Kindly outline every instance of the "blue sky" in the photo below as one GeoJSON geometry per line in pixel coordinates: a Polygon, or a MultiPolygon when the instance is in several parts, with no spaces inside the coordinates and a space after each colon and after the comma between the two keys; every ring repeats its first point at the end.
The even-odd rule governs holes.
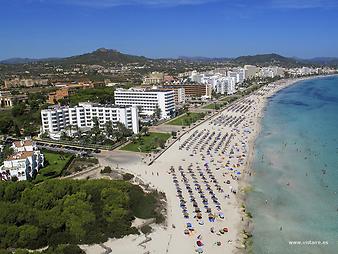
{"type": "Polygon", "coordinates": [[[294,56],[306,58],[320,56],[338,56],[338,0],[190,0],[0,0],[0,59],[15,57],[35,57],[68,56],[91,51],[101,47],[113,48],[126,53],[155,57],[199,56],[220,57],[229,57],[252,54],[273,52],[288,56],[294,56]]]}

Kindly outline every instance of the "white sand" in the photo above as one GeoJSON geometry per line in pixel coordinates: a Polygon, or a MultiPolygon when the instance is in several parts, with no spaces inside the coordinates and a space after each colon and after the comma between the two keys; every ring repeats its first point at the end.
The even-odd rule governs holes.
{"type": "MultiPolygon", "coordinates": [[[[243,225],[242,219],[243,215],[240,211],[241,201],[238,197],[240,179],[248,177],[250,161],[252,157],[253,143],[259,131],[259,124],[267,98],[279,90],[293,83],[298,80],[287,80],[277,82],[264,87],[252,94],[240,100],[202,124],[192,129],[184,135],[149,167],[144,163],[141,155],[130,155],[124,152],[103,152],[99,157],[101,165],[110,165],[115,168],[117,164],[127,172],[132,173],[156,189],[165,193],[167,198],[167,227],[156,226],[156,230],[148,236],[153,239],[142,246],[138,245],[146,239],[144,235],[138,236],[127,236],[122,239],[108,241],[104,245],[113,249],[113,253],[117,254],[158,253],[194,253],[197,248],[196,242],[199,234],[204,245],[202,248],[205,253],[223,254],[237,252],[242,245],[241,232],[243,225]],[[199,194],[195,188],[191,175],[187,170],[191,163],[191,168],[208,201],[213,213],[219,214],[214,204],[197,169],[198,165],[204,174],[220,204],[224,219],[217,218],[215,222],[210,222],[199,194]],[[178,167],[181,166],[189,182],[198,206],[202,211],[204,225],[199,225],[194,216],[193,208],[178,167]],[[178,182],[182,190],[182,195],[187,202],[187,208],[190,218],[186,220],[183,216],[172,175],[169,171],[172,165],[174,167],[178,182]],[[217,191],[214,183],[210,183],[210,178],[203,165],[207,161],[209,165],[210,172],[217,180],[224,192],[217,191]],[[223,155],[224,142],[214,139],[219,133],[221,139],[226,133],[234,135],[223,155]],[[225,116],[238,120],[240,116],[245,118],[237,127],[223,124],[225,116]],[[192,138],[190,148],[178,149],[196,131],[203,134],[198,138],[192,138]],[[184,234],[187,222],[191,222],[195,230],[190,236],[184,234]],[[212,157],[207,154],[207,149],[200,151],[201,146],[208,147],[213,141],[217,141],[211,151],[212,157]],[[211,226],[217,231],[227,226],[229,232],[222,234],[210,233],[211,226]],[[201,137],[208,132],[216,134],[210,139],[201,137]],[[230,192],[230,188],[237,191],[237,195],[230,192]],[[220,143],[220,148],[216,153],[215,148],[220,143]],[[220,242],[222,246],[217,246],[215,242],[220,242]],[[231,198],[224,198],[228,193],[231,198]],[[195,151],[194,146],[200,142],[195,151]],[[229,161],[229,167],[226,166],[227,161],[229,161]],[[242,173],[237,176],[236,171],[242,173]],[[230,154],[232,149],[235,154],[230,154]],[[120,155],[123,161],[119,161],[120,155]],[[129,160],[127,156],[132,156],[129,160]],[[225,183],[229,180],[230,184],[225,183]],[[233,170],[229,170],[230,166],[233,170]]],[[[85,248],[88,254],[100,253],[102,248],[96,245],[85,248]]]]}

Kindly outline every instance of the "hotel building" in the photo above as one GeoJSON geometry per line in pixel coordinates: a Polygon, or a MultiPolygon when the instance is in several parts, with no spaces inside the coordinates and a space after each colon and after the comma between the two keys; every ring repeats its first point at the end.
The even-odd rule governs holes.
{"type": "Polygon", "coordinates": [[[125,106],[135,106],[140,107],[141,111],[140,114],[147,115],[153,115],[158,107],[161,111],[161,119],[170,118],[175,111],[175,92],[172,90],[143,89],[131,88],[127,90],[123,89],[118,89],[114,92],[115,102],[116,105],[125,106]]]}
{"type": "Polygon", "coordinates": [[[41,111],[42,127],[43,133],[47,133],[51,136],[56,136],[66,129],[69,126],[74,126],[80,129],[91,129],[94,125],[93,119],[97,118],[100,128],[104,128],[105,123],[111,121],[114,128],[117,124],[119,122],[125,125],[129,129],[130,129],[135,133],[139,133],[139,125],[138,108],[134,106],[126,106],[104,105],[89,103],[79,103],[79,105],[74,107],[60,107],[56,106],[41,111]]]}
{"type": "Polygon", "coordinates": [[[0,168],[0,180],[10,180],[15,176],[19,181],[31,179],[44,165],[44,157],[42,153],[37,149],[36,144],[29,140],[24,140],[22,141],[17,141],[13,142],[12,147],[14,151],[14,154],[5,159],[3,164],[0,168]]]}

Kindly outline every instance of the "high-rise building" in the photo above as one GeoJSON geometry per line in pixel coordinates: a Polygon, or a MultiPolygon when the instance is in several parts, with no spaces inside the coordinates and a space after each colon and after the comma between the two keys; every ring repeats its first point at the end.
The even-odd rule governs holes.
{"type": "Polygon", "coordinates": [[[112,122],[113,128],[116,128],[117,123],[119,122],[125,125],[129,129],[130,129],[135,133],[139,133],[139,125],[138,108],[135,106],[126,106],[104,105],[89,103],[79,103],[79,105],[74,107],[61,107],[55,106],[41,111],[42,127],[43,133],[47,133],[55,136],[66,129],[71,126],[81,129],[91,129],[94,125],[94,118],[98,119],[99,127],[103,128],[107,122],[112,122]]]}
{"type": "Polygon", "coordinates": [[[172,90],[140,89],[132,88],[127,90],[125,89],[118,89],[114,92],[115,102],[116,105],[127,106],[136,106],[141,108],[140,114],[147,115],[153,115],[159,107],[161,114],[162,119],[171,117],[175,111],[175,92],[172,90]]]}

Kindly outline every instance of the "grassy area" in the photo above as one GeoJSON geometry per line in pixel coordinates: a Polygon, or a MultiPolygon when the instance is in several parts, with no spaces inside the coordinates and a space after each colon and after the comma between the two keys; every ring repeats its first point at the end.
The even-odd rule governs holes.
{"type": "Polygon", "coordinates": [[[233,95],[231,96],[227,96],[220,101],[224,102],[229,103],[241,97],[240,95],[233,95]]]}
{"type": "Polygon", "coordinates": [[[45,157],[45,167],[41,169],[36,177],[35,181],[38,182],[53,178],[60,176],[62,172],[65,168],[70,162],[73,158],[72,154],[63,153],[59,153],[43,150],[43,153],[45,157]]]}
{"type": "Polygon", "coordinates": [[[205,114],[203,113],[197,113],[189,112],[177,118],[176,118],[166,124],[173,125],[188,126],[197,121],[205,116],[205,114]]]}
{"type": "Polygon", "coordinates": [[[210,104],[209,104],[203,107],[203,109],[214,109],[212,110],[216,109],[214,110],[219,110],[220,108],[224,106],[224,104],[216,103],[212,103],[210,104]]]}
{"type": "Polygon", "coordinates": [[[157,149],[159,147],[163,147],[163,146],[168,139],[172,136],[168,133],[156,133],[152,132],[147,136],[141,136],[139,139],[132,142],[121,148],[121,150],[137,152],[146,152],[144,153],[150,152],[157,149]]]}

